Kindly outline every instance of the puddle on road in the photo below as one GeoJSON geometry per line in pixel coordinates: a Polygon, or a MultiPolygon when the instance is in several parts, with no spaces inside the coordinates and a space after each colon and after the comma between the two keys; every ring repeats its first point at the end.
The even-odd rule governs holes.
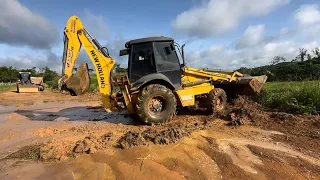
{"type": "Polygon", "coordinates": [[[67,129],[76,126],[81,126],[92,121],[97,121],[116,124],[120,123],[125,124],[133,124],[134,120],[131,118],[125,116],[126,112],[122,113],[112,112],[114,113],[107,113],[103,108],[98,106],[100,103],[88,102],[66,102],[62,103],[56,102],[51,102],[45,103],[41,102],[28,106],[22,106],[18,108],[14,106],[4,106],[0,105],[0,158],[11,152],[19,148],[30,143],[41,142],[45,139],[37,137],[35,133],[40,129],[49,127],[50,128],[67,129]]]}
{"type": "Polygon", "coordinates": [[[37,104],[33,106],[27,107],[22,107],[14,112],[18,114],[26,117],[33,121],[104,121],[112,123],[132,124],[133,120],[129,118],[123,118],[128,113],[124,112],[121,113],[117,112],[113,112],[109,113],[105,111],[103,107],[97,105],[93,106],[91,104],[78,102],[64,102],[64,104],[57,102],[51,102],[49,103],[43,103],[37,104]]]}
{"type": "Polygon", "coordinates": [[[0,105],[0,115],[5,113],[9,113],[12,112],[16,110],[16,107],[14,106],[8,106],[0,105]]]}

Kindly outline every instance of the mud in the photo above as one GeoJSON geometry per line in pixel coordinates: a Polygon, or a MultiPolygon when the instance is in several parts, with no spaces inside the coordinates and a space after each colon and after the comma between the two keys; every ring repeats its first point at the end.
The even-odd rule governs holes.
{"type": "Polygon", "coordinates": [[[118,147],[122,148],[123,149],[135,147],[135,146],[146,145],[149,143],[158,144],[169,144],[177,142],[183,138],[184,137],[190,135],[190,132],[183,129],[180,129],[176,127],[172,127],[164,130],[158,130],[151,128],[148,129],[142,132],[132,132],[130,131],[123,136],[123,137],[119,139],[118,143],[118,147]]]}
{"type": "Polygon", "coordinates": [[[235,99],[230,103],[227,105],[226,112],[223,113],[225,114],[218,114],[218,117],[225,120],[229,121],[228,125],[234,126],[245,125],[254,125],[256,121],[257,122],[262,122],[269,118],[269,115],[265,112],[262,109],[261,105],[255,102],[251,101],[247,98],[243,96],[239,96],[239,97],[235,99]]]}
{"type": "MultiPolygon", "coordinates": [[[[180,118],[176,117],[173,121],[165,125],[153,127],[145,126],[121,126],[113,124],[103,124],[99,123],[74,126],[68,129],[62,128],[41,128],[34,133],[35,134],[41,137],[48,137],[55,136],[55,139],[50,140],[40,145],[35,145],[40,153],[37,160],[40,161],[58,161],[76,157],[82,154],[92,154],[110,147],[125,149],[141,146],[158,145],[156,144],[164,145],[173,144],[178,142],[186,136],[190,136],[193,131],[208,129],[214,125],[205,121],[200,121],[186,124],[182,122],[180,118]]],[[[13,153],[15,156],[10,155],[6,158],[15,158],[18,154],[19,157],[24,156],[19,154],[25,154],[25,150],[23,149],[13,153]]]]}
{"type": "Polygon", "coordinates": [[[30,145],[22,148],[18,151],[11,154],[4,158],[7,159],[25,159],[34,160],[36,161],[40,159],[40,155],[41,151],[40,150],[42,145],[30,145]]]}
{"type": "MultiPolygon", "coordinates": [[[[2,158],[0,162],[0,179],[15,179],[19,176],[28,179],[137,179],[320,179],[320,141],[319,136],[320,118],[316,116],[297,116],[285,113],[271,112],[264,112],[259,105],[241,97],[229,105],[228,111],[224,114],[219,116],[220,119],[203,114],[199,111],[185,111],[179,113],[168,123],[157,126],[148,126],[138,122],[124,113],[106,113],[99,105],[100,101],[89,99],[84,102],[78,102],[73,99],[64,99],[65,103],[50,101],[44,103],[40,97],[33,105],[23,103],[20,107],[10,106],[1,108],[0,154],[2,158]]],[[[14,99],[12,96],[5,99],[14,99]]]]}

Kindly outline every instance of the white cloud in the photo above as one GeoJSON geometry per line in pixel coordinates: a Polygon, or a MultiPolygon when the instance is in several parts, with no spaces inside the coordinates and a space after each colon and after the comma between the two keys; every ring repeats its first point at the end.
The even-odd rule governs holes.
{"type": "Polygon", "coordinates": [[[317,23],[320,23],[320,9],[318,4],[309,4],[307,5],[303,5],[297,10],[295,16],[294,14],[294,19],[300,24],[298,25],[304,26],[308,26],[313,25],[317,23]]]}
{"type": "Polygon", "coordinates": [[[244,33],[243,37],[240,38],[236,45],[236,49],[240,49],[245,48],[252,47],[256,45],[262,41],[263,39],[263,38],[265,27],[264,25],[259,25],[255,26],[249,26],[244,33]]]}
{"type": "Polygon", "coordinates": [[[176,18],[172,23],[173,28],[175,32],[180,33],[186,34],[190,36],[205,37],[211,36],[226,32],[235,28],[239,25],[241,20],[250,17],[254,17],[266,15],[275,9],[289,3],[291,0],[269,0],[265,1],[251,0],[223,0],[225,1],[210,0],[209,2],[181,13],[176,18]]]}
{"type": "Polygon", "coordinates": [[[281,36],[286,35],[289,33],[289,28],[285,27],[283,28],[281,28],[280,33],[281,36]]]}
{"type": "Polygon", "coordinates": [[[265,34],[265,28],[268,26],[261,25],[249,26],[245,31],[241,37],[229,46],[217,45],[211,46],[215,48],[208,48],[204,50],[195,50],[188,53],[187,62],[189,62],[190,66],[199,67],[204,63],[206,67],[227,69],[233,70],[242,67],[257,67],[263,65],[269,64],[272,59],[276,56],[283,56],[289,61],[293,60],[299,53],[299,48],[305,48],[312,56],[312,50],[317,47],[320,47],[320,20],[318,23],[317,13],[319,10],[319,6],[313,5],[304,5],[292,16],[296,20],[294,25],[299,25],[294,28],[283,27],[275,34],[265,34]],[[313,16],[306,20],[311,13],[313,16]],[[303,15],[305,15],[303,19],[303,15]],[[217,48],[222,47],[224,48],[217,48]]]}
{"type": "Polygon", "coordinates": [[[95,15],[90,12],[90,11],[86,9],[85,12],[85,16],[83,20],[83,24],[88,31],[97,39],[106,40],[108,37],[108,27],[103,16],[99,15],[95,15]]]}
{"type": "Polygon", "coordinates": [[[310,41],[311,40],[318,38],[320,33],[320,6],[317,4],[304,4],[306,5],[301,5],[299,9],[297,10],[296,11],[293,17],[297,26],[296,28],[299,33],[306,39],[310,41]]]}
{"type": "Polygon", "coordinates": [[[314,42],[310,42],[302,45],[302,47],[310,51],[309,52],[311,55],[312,50],[314,50],[316,48],[320,48],[320,42],[316,41],[312,41],[314,42]]]}
{"type": "Polygon", "coordinates": [[[0,66],[10,66],[14,67],[18,69],[26,69],[34,67],[41,69],[47,66],[51,69],[52,69],[60,73],[61,71],[62,64],[61,63],[61,57],[58,56],[54,53],[49,50],[46,50],[42,52],[37,52],[23,53],[21,54],[17,53],[13,55],[8,56],[0,57],[0,66]]]}
{"type": "Polygon", "coordinates": [[[57,30],[53,24],[48,20],[42,16],[35,13],[31,11],[16,0],[1,0],[0,9],[0,43],[5,44],[19,46],[28,46],[34,48],[45,49],[49,49],[51,44],[55,42],[58,38],[57,30]]]}
{"type": "Polygon", "coordinates": [[[293,60],[298,54],[301,47],[306,48],[311,55],[313,49],[320,46],[320,41],[314,41],[307,43],[301,45],[295,42],[291,41],[284,41],[280,42],[272,42],[264,44],[259,44],[258,46],[246,49],[237,50],[232,47],[227,48],[220,45],[212,47],[223,47],[224,48],[216,48],[213,52],[211,47],[207,49],[202,51],[195,51],[187,52],[186,57],[187,64],[191,67],[204,67],[203,64],[210,68],[217,68],[233,70],[237,69],[241,67],[257,67],[263,65],[269,64],[272,59],[276,56],[280,56],[284,57],[289,61],[293,60]]]}

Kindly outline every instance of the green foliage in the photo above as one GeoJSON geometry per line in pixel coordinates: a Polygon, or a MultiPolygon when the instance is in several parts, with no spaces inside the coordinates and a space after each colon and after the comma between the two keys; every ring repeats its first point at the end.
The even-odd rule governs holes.
{"type": "Polygon", "coordinates": [[[96,91],[98,91],[99,90],[97,77],[96,74],[90,74],[90,78],[91,82],[88,92],[90,93],[96,91]]]}
{"type": "Polygon", "coordinates": [[[18,80],[19,76],[19,72],[31,72],[31,76],[36,77],[44,77],[44,81],[52,81],[57,75],[58,74],[50,69],[51,68],[45,67],[42,71],[38,71],[37,72],[36,67],[34,67],[30,69],[17,69],[12,67],[8,67],[2,66],[4,67],[0,67],[0,82],[15,82],[18,80]]]}
{"type": "Polygon", "coordinates": [[[58,77],[55,77],[54,79],[50,81],[46,81],[46,85],[47,84],[49,88],[56,89],[58,89],[58,77]]]}
{"type": "Polygon", "coordinates": [[[116,74],[122,74],[120,75],[127,74],[127,68],[124,68],[120,67],[120,64],[115,64],[116,72],[116,74]]]}
{"type": "Polygon", "coordinates": [[[303,62],[282,62],[274,65],[260,66],[262,67],[252,68],[245,68],[245,67],[238,69],[238,71],[245,74],[249,74],[253,76],[264,74],[268,74],[268,81],[293,81],[314,80],[319,80],[320,78],[320,62],[316,58],[312,58],[312,60],[307,60],[303,62]]]}
{"type": "Polygon", "coordinates": [[[19,75],[19,71],[15,69],[12,67],[0,67],[0,82],[11,82],[9,81],[13,82],[17,81],[18,75],[19,75]]]}
{"type": "Polygon", "coordinates": [[[304,81],[302,82],[270,82],[266,83],[264,89],[256,100],[261,104],[267,109],[274,111],[279,111],[291,113],[306,114],[320,114],[320,90],[319,92],[320,85],[320,81],[304,81]]]}
{"type": "Polygon", "coordinates": [[[7,85],[0,85],[0,92],[9,91],[7,90],[12,90],[16,89],[17,86],[14,84],[11,85],[11,84],[7,85]]]}
{"type": "Polygon", "coordinates": [[[50,68],[46,66],[44,69],[44,73],[43,76],[44,82],[57,81],[56,78],[57,80],[57,76],[58,74],[54,71],[50,69],[50,68]]]}

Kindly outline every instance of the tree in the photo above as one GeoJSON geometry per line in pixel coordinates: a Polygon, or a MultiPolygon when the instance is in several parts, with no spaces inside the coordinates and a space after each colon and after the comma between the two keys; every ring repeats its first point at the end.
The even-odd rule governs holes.
{"type": "Polygon", "coordinates": [[[51,81],[55,80],[57,78],[57,74],[56,72],[51,70],[50,68],[46,66],[44,69],[44,73],[43,78],[44,82],[51,81]]]}
{"type": "Polygon", "coordinates": [[[87,70],[90,72],[88,73],[93,73],[94,69],[89,68],[91,69],[87,70]]]}
{"type": "Polygon", "coordinates": [[[115,67],[116,71],[118,71],[120,67],[120,64],[117,64],[116,62],[115,67]]]}
{"type": "Polygon", "coordinates": [[[313,54],[316,56],[314,58],[319,61],[320,61],[320,49],[319,48],[315,48],[313,51],[313,54]]]}
{"type": "Polygon", "coordinates": [[[279,56],[275,56],[271,62],[269,63],[272,65],[273,65],[277,64],[281,62],[285,62],[286,60],[286,58],[279,56]]]}
{"type": "Polygon", "coordinates": [[[298,58],[302,63],[304,61],[306,56],[307,56],[307,51],[309,51],[304,48],[299,48],[299,53],[298,58]]]}
{"type": "Polygon", "coordinates": [[[308,62],[309,61],[312,61],[312,58],[310,54],[308,52],[307,57],[308,62]]]}

